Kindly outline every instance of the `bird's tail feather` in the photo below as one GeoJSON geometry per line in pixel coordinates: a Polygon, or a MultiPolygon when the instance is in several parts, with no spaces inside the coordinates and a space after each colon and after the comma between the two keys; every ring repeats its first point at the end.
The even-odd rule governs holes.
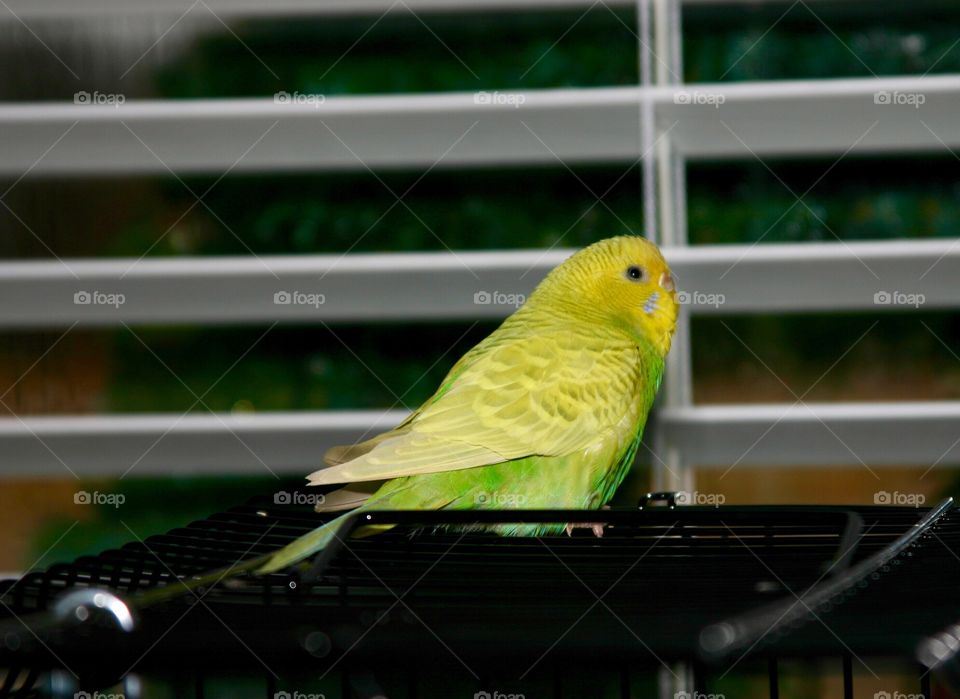
{"type": "MultiPolygon", "coordinates": [[[[187,579],[177,580],[177,584],[154,588],[140,592],[137,596],[138,606],[147,606],[169,600],[171,591],[180,594],[184,589],[192,591],[217,585],[227,580],[243,574],[264,575],[280,571],[301,562],[315,553],[321,551],[335,539],[337,532],[347,518],[366,508],[362,506],[326,523],[297,539],[278,551],[261,555],[235,563],[228,567],[215,570],[187,579]]],[[[393,528],[392,524],[361,525],[349,534],[354,537],[362,537],[393,528]]]]}
{"type": "MultiPolygon", "coordinates": [[[[254,573],[260,575],[276,572],[294,565],[322,550],[335,539],[339,530],[347,517],[355,516],[366,508],[362,506],[345,513],[298,538],[275,553],[267,555],[265,563],[255,568],[254,573]]],[[[353,537],[363,537],[393,528],[392,524],[378,524],[361,526],[352,530],[349,535],[353,537]]]]}
{"type": "Polygon", "coordinates": [[[326,547],[335,537],[337,531],[342,524],[344,519],[355,513],[351,512],[334,519],[307,533],[273,554],[269,558],[265,563],[256,569],[255,573],[261,575],[279,571],[295,564],[326,547]]]}

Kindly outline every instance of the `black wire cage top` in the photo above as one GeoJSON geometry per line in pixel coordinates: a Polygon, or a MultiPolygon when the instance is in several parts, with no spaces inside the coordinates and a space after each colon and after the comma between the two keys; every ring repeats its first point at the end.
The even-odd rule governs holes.
{"type": "Polygon", "coordinates": [[[777,662],[786,659],[841,659],[845,692],[852,696],[853,666],[867,658],[892,659],[914,674],[917,690],[930,697],[930,667],[950,681],[957,641],[949,626],[960,618],[960,520],[948,500],[934,508],[774,506],[675,507],[672,497],[656,494],[635,508],[598,511],[372,512],[346,522],[337,539],[310,567],[262,577],[206,575],[279,548],[327,520],[306,505],[278,504],[266,496],[158,536],[0,583],[0,667],[4,673],[0,696],[106,687],[130,677],[172,683],[178,695],[210,695],[211,682],[256,677],[258,696],[283,697],[287,687],[311,687],[321,696],[490,696],[525,687],[527,696],[566,696],[582,677],[592,677],[589,696],[645,696],[640,686],[685,667],[695,693],[733,672],[762,671],[769,681],[764,690],[778,696],[777,662]],[[476,531],[475,525],[497,521],[604,522],[602,539],[581,528],[571,536],[509,538],[476,531]],[[349,538],[353,526],[373,523],[398,525],[376,536],[349,538]]]}

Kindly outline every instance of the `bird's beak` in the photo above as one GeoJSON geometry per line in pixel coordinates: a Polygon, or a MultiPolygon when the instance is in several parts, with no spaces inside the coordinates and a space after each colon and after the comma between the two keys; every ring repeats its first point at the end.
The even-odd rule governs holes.
{"type": "Polygon", "coordinates": [[[674,292],[676,287],[674,278],[669,272],[665,272],[660,275],[659,282],[660,287],[669,292],[674,292]]]}

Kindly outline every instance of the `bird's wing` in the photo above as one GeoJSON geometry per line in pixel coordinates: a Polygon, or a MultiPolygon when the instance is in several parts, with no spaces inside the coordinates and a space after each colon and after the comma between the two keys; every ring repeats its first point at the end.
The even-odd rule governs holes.
{"type": "Polygon", "coordinates": [[[466,369],[473,362],[477,355],[482,355],[486,346],[482,343],[463,355],[450,370],[438,389],[424,404],[414,411],[395,427],[364,441],[351,444],[332,447],[325,452],[323,459],[328,466],[337,466],[356,459],[374,449],[378,444],[406,433],[411,423],[418,418],[425,408],[436,401],[445,394],[466,369]]]}
{"type": "Polygon", "coordinates": [[[365,482],[353,483],[328,493],[315,506],[316,512],[338,512],[353,509],[363,504],[382,486],[383,481],[369,481],[365,482]]]}
{"type": "Polygon", "coordinates": [[[409,422],[353,459],[312,474],[309,478],[314,485],[384,479],[476,467],[534,455],[559,456],[590,448],[612,430],[633,431],[640,410],[638,397],[642,372],[639,349],[635,345],[568,330],[512,338],[480,353],[447,386],[442,394],[425,404],[409,422]]]}

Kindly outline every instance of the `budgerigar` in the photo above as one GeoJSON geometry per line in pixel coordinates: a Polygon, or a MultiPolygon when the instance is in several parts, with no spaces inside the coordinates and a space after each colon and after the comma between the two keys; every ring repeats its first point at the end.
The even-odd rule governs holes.
{"type": "MultiPolygon", "coordinates": [[[[334,512],[359,508],[393,509],[548,508],[592,509],[607,503],[631,467],[652,402],[660,384],[677,317],[677,305],[673,277],[657,246],[637,235],[604,239],[577,252],[549,273],[524,304],[487,337],[458,360],[434,394],[397,427],[359,444],[332,448],[324,457],[329,466],[309,475],[310,485],[345,484],[342,489],[329,493],[317,510],[334,512]]],[[[275,553],[258,569],[262,574],[283,569],[322,549],[332,538],[340,522],[336,518],[275,553]]],[[[562,532],[564,524],[490,525],[501,535],[538,535],[562,532]]]]}

